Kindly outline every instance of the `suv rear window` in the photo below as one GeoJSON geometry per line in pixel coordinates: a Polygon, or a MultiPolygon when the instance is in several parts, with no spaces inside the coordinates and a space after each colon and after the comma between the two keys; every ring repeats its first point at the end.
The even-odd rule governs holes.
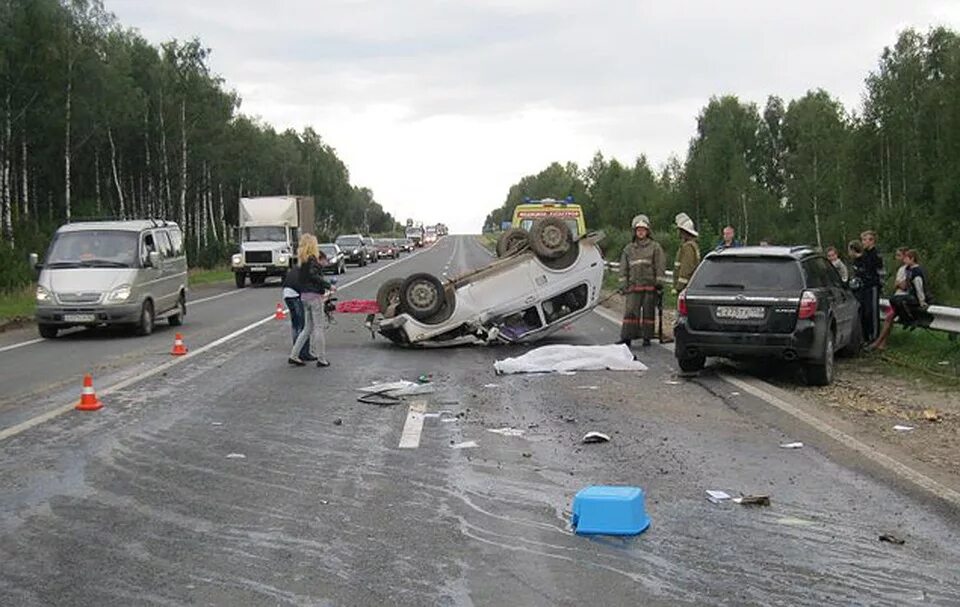
{"type": "Polygon", "coordinates": [[[731,256],[706,259],[697,270],[690,284],[690,289],[703,290],[728,289],[732,290],[799,291],[803,290],[803,282],[798,263],[793,260],[780,258],[738,257],[731,256]]]}

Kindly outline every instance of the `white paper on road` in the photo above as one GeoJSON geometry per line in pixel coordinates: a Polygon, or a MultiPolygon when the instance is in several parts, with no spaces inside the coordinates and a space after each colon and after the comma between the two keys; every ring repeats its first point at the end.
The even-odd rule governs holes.
{"type": "Polygon", "coordinates": [[[496,361],[494,366],[497,374],[560,372],[612,370],[617,371],[644,371],[648,368],[642,363],[634,359],[632,352],[626,345],[613,345],[588,346],[566,345],[551,345],[537,348],[521,356],[496,361]]]}
{"type": "Polygon", "coordinates": [[[456,449],[462,449],[477,448],[479,443],[473,440],[469,440],[452,445],[451,448],[456,449]]]}
{"type": "Polygon", "coordinates": [[[911,426],[901,425],[898,424],[893,427],[894,430],[897,431],[903,432],[910,431],[914,430],[915,428],[911,426]]]}
{"type": "Polygon", "coordinates": [[[707,490],[707,499],[713,503],[719,504],[724,501],[731,499],[731,496],[727,493],[723,491],[717,490],[707,490]]]}
{"type": "Polygon", "coordinates": [[[523,430],[509,427],[503,427],[505,428],[489,429],[488,428],[488,432],[499,434],[504,436],[521,437],[525,434],[523,430]]]}
{"type": "Polygon", "coordinates": [[[792,442],[790,443],[785,443],[780,445],[780,448],[787,449],[801,449],[805,445],[801,442],[792,442]]]}

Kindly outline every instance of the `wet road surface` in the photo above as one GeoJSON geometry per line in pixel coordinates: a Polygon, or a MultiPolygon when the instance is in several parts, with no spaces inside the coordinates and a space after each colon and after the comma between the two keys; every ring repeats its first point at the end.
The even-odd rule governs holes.
{"type": "MultiPolygon", "coordinates": [[[[266,605],[483,605],[668,604],[847,605],[960,604],[960,523],[955,512],[868,471],[828,439],[805,432],[803,450],[780,449],[802,431],[790,423],[751,413],[764,405],[710,375],[690,381],[677,378],[670,352],[657,347],[636,351],[651,370],[643,374],[603,372],[560,376],[494,376],[493,361],[527,349],[479,348],[411,352],[370,337],[359,316],[340,315],[327,337],[332,368],[288,368],[289,324],[269,321],[164,372],[110,393],[104,409],[94,414],[66,413],[0,441],[0,605],[266,605]],[[583,538],[569,533],[569,508],[575,491],[593,483],[642,486],[653,526],[637,539],[583,538]],[[431,373],[437,392],[388,408],[358,403],[356,388],[378,380],[414,378],[431,373]],[[769,509],[707,502],[706,489],[772,495],[769,509]],[[417,448],[398,448],[411,406],[427,411],[417,448]],[[582,446],[579,439],[590,429],[609,433],[611,443],[582,446]],[[502,436],[488,431],[502,426],[523,430],[523,436],[502,436]],[[881,532],[905,538],[903,546],[878,542],[881,532]],[[471,439],[477,448],[452,448],[471,439]]],[[[489,255],[470,237],[446,237],[432,249],[341,290],[340,299],[372,298],[381,280],[420,271],[454,273],[489,262],[489,255]]],[[[271,313],[276,289],[227,296],[209,315],[233,318],[205,336],[210,342],[271,313]]],[[[597,315],[589,315],[552,340],[568,343],[612,343],[619,328],[597,315]]],[[[1,428],[40,413],[57,399],[5,403],[1,428]]],[[[160,361],[167,339],[141,346],[160,361]]],[[[6,388],[8,362],[30,349],[0,354],[6,388]]],[[[125,377],[146,363],[117,364],[116,377],[125,377]]],[[[66,339],[42,345],[51,352],[76,346],[66,339]]],[[[108,349],[120,342],[98,337],[108,349]]]]}

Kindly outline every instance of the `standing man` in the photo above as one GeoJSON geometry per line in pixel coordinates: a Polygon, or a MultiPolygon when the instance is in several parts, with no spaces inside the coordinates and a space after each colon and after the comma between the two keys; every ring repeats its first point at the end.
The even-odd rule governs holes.
{"type": "Polygon", "coordinates": [[[862,287],[864,292],[861,304],[865,308],[862,312],[864,320],[864,328],[868,330],[863,335],[864,340],[869,343],[877,339],[880,329],[879,314],[880,316],[879,303],[880,293],[884,275],[883,261],[876,248],[877,236],[875,231],[868,230],[861,233],[861,242],[863,249],[863,254],[860,260],[862,268],[862,287]]]}
{"type": "Polygon", "coordinates": [[[701,257],[699,248],[696,238],[699,234],[694,228],[694,224],[687,214],[681,213],[676,216],[675,221],[681,241],[674,265],[674,276],[673,293],[675,294],[685,289],[689,281],[699,264],[701,257]]]}
{"type": "Polygon", "coordinates": [[[650,238],[651,228],[648,216],[640,214],[632,219],[633,239],[623,250],[620,260],[621,282],[621,292],[626,295],[626,301],[620,343],[631,345],[633,339],[642,338],[644,346],[649,346],[654,333],[656,307],[665,274],[665,257],[660,244],[650,238]]]}
{"type": "Polygon", "coordinates": [[[735,230],[731,225],[724,228],[722,233],[723,237],[721,242],[717,246],[715,250],[717,251],[721,251],[728,248],[733,248],[742,247],[741,243],[735,240],[735,230]]]}

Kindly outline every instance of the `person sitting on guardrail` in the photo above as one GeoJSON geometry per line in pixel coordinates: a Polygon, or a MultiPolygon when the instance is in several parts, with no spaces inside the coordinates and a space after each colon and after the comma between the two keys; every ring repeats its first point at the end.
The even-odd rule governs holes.
{"type": "Polygon", "coordinates": [[[620,291],[626,296],[625,309],[619,343],[630,345],[634,339],[643,338],[643,346],[649,346],[654,333],[656,308],[664,280],[665,272],[665,260],[664,253],[660,245],[650,237],[651,231],[650,221],[646,215],[638,215],[631,220],[634,233],[632,242],[626,245],[621,255],[620,262],[621,282],[620,291]]]}
{"type": "Polygon", "coordinates": [[[291,350],[288,362],[293,365],[302,366],[306,363],[299,356],[301,349],[309,341],[310,355],[316,358],[316,366],[327,367],[331,364],[326,360],[325,351],[324,318],[324,294],[331,290],[331,284],[323,277],[323,266],[326,256],[319,248],[316,237],[311,234],[304,234],[300,239],[298,250],[298,257],[300,264],[298,270],[298,281],[304,309],[304,327],[291,350]]]}
{"type": "Polygon", "coordinates": [[[908,250],[902,254],[906,270],[905,275],[906,292],[893,294],[890,299],[890,306],[891,312],[886,317],[883,328],[878,338],[868,346],[868,349],[884,350],[895,320],[911,325],[915,324],[922,319],[933,299],[925,270],[919,264],[919,254],[914,250],[908,250]]]}

